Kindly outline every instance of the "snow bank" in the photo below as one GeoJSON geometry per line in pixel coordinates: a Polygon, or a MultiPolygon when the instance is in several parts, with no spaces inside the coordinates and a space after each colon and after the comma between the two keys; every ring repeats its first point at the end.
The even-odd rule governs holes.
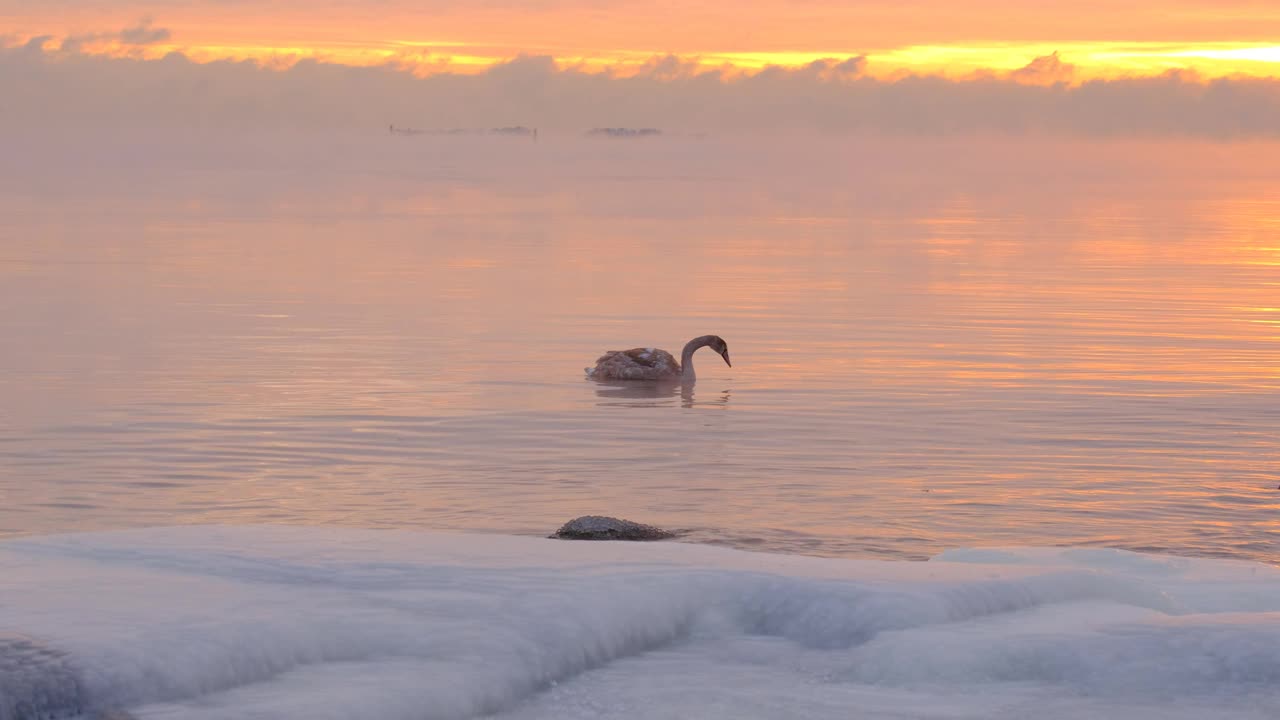
{"type": "Polygon", "coordinates": [[[59,718],[123,709],[138,718],[465,718],[496,714],[504,718],[645,717],[1057,717],[1174,717],[1275,718],[1280,704],[1280,569],[1241,562],[1169,558],[1106,550],[969,550],[948,552],[928,563],[857,561],[758,554],[686,544],[573,543],[535,538],[335,529],[198,527],[31,538],[0,543],[0,720],[32,716],[32,707],[59,718]]]}

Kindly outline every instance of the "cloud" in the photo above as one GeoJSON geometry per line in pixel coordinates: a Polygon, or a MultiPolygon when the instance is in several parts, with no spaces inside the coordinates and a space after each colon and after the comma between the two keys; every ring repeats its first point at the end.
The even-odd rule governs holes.
{"type": "Polygon", "coordinates": [[[136,26],[125,28],[119,31],[68,36],[62,41],[60,50],[64,52],[76,53],[81,51],[85,45],[101,42],[115,42],[123,45],[134,46],[143,46],[167,41],[173,36],[167,28],[153,26],[151,18],[145,18],[136,26]]]}
{"type": "Polygon", "coordinates": [[[856,56],[841,60],[829,59],[812,63],[811,68],[821,63],[820,71],[832,78],[839,79],[853,79],[865,73],[867,62],[866,56],[856,56]]]}
{"type": "Polygon", "coordinates": [[[698,58],[683,58],[673,54],[668,54],[661,56],[656,56],[641,65],[637,73],[639,76],[662,81],[670,81],[678,79],[686,79],[704,71],[698,58]]]}
{"type": "Polygon", "coordinates": [[[1063,82],[1069,82],[1073,80],[1075,72],[1075,66],[1064,62],[1060,59],[1059,54],[1055,50],[1052,54],[1038,57],[1022,68],[1011,73],[1010,76],[1014,81],[1029,84],[1048,85],[1063,82]]]}
{"type": "Polygon", "coordinates": [[[33,36],[19,46],[19,52],[34,55],[39,55],[45,52],[45,46],[54,39],[51,35],[33,36]]]}
{"type": "Polygon", "coordinates": [[[133,45],[143,45],[164,42],[171,39],[171,33],[167,28],[153,27],[151,19],[144,19],[139,25],[122,30],[118,34],[119,40],[123,43],[133,45]]]}
{"type": "Polygon", "coordinates": [[[0,86],[7,90],[0,112],[0,128],[169,127],[308,129],[385,127],[389,124],[422,128],[483,127],[519,125],[574,132],[593,127],[660,127],[672,132],[807,131],[937,134],[974,133],[1244,137],[1280,137],[1280,81],[1242,78],[1207,81],[1182,72],[1157,77],[1091,81],[1075,85],[1055,80],[1071,68],[1054,55],[1038,58],[1014,75],[957,79],[912,75],[887,80],[867,75],[865,57],[832,58],[797,67],[771,67],[751,72],[709,69],[688,58],[659,55],[631,76],[567,67],[546,56],[520,56],[479,74],[437,73],[420,78],[400,66],[354,67],[306,59],[286,69],[269,69],[248,61],[193,62],[177,52],[160,59],[116,58],[48,49],[48,39],[0,49],[0,86]]]}

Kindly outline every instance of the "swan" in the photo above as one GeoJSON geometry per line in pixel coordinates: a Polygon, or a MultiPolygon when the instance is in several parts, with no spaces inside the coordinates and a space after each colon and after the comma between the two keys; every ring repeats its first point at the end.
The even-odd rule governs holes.
{"type": "Polygon", "coordinates": [[[706,335],[692,339],[684,346],[679,364],[668,351],[650,347],[607,352],[597,360],[595,367],[584,369],[588,378],[598,380],[679,380],[684,383],[693,383],[696,378],[692,360],[694,352],[707,345],[721,355],[728,366],[732,367],[729,356],[727,345],[723,339],[715,335],[706,335]]]}

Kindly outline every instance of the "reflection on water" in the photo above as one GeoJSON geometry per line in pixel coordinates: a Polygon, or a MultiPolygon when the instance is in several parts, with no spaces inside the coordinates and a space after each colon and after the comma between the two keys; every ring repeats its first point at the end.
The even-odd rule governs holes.
{"type": "Polygon", "coordinates": [[[700,541],[797,552],[922,558],[944,547],[980,544],[1085,544],[1272,559],[1279,535],[1280,405],[1277,149],[1265,146],[993,143],[953,141],[538,143],[433,139],[389,145],[381,138],[208,138],[164,147],[72,140],[21,151],[0,186],[0,523],[4,534],[195,522],[282,522],[500,530],[543,535],[574,514],[611,513],[682,529],[700,541]],[[581,379],[600,349],[679,339],[715,332],[733,347],[734,367],[705,363],[696,386],[600,383],[581,379]]]}
{"type": "Polygon", "coordinates": [[[731,390],[725,389],[714,393],[705,387],[702,395],[695,398],[696,384],[675,382],[623,381],[603,381],[587,380],[596,386],[596,394],[601,400],[598,405],[620,407],[653,407],[675,404],[674,399],[679,398],[681,407],[691,408],[696,405],[709,406],[725,406],[729,401],[731,390]]]}

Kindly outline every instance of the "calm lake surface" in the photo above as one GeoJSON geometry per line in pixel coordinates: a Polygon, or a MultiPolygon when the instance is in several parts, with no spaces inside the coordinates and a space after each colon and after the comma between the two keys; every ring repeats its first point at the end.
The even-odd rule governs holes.
{"type": "Polygon", "coordinates": [[[1278,561],[1280,526],[1280,150],[1272,145],[958,140],[670,139],[634,141],[366,136],[37,138],[5,160],[0,190],[0,536],[192,523],[279,523],[478,530],[543,536],[576,514],[612,514],[688,531],[693,540],[792,553],[922,559],[952,546],[1087,545],[1278,561]],[[728,340],[734,367],[704,349],[695,388],[602,385],[581,374],[604,350],[656,345],[676,353],[688,338],[710,332],[728,340]]]}

